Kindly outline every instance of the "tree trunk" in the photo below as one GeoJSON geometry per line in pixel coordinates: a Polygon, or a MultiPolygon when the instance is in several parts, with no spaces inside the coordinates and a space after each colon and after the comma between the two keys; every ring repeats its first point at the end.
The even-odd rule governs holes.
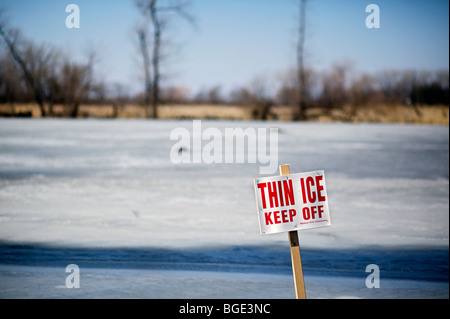
{"type": "Polygon", "coordinates": [[[160,77],[159,70],[159,65],[160,61],[159,59],[160,55],[161,33],[161,22],[158,20],[156,4],[156,1],[152,1],[151,8],[151,16],[154,29],[154,42],[152,62],[153,66],[153,79],[152,96],[152,100],[153,118],[158,118],[158,114],[157,110],[159,102],[159,81],[160,77]]]}
{"type": "Polygon", "coordinates": [[[298,110],[295,116],[295,120],[306,120],[306,109],[307,107],[305,99],[306,91],[304,63],[304,54],[305,32],[305,12],[306,0],[300,0],[299,7],[299,33],[297,49],[297,58],[298,80],[298,110]]]}
{"type": "Polygon", "coordinates": [[[46,117],[47,115],[45,108],[45,107],[43,99],[39,96],[39,94],[35,92],[34,97],[35,95],[35,100],[37,103],[40,109],[41,113],[41,117],[46,117]]]}
{"type": "Polygon", "coordinates": [[[150,100],[150,95],[152,88],[152,83],[150,65],[150,61],[147,42],[147,37],[145,29],[139,29],[138,32],[140,48],[143,60],[144,69],[145,85],[144,97],[145,117],[149,118],[150,114],[149,110],[150,100]]]}

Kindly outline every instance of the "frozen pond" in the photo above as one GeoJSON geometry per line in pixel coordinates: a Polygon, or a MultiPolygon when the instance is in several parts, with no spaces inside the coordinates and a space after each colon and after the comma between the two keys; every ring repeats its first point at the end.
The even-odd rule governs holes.
{"type": "MultiPolygon", "coordinates": [[[[260,163],[173,163],[169,154],[176,141],[170,140],[171,130],[182,127],[193,133],[193,121],[9,119],[0,122],[0,297],[11,297],[202,298],[291,298],[293,288],[287,234],[259,236],[253,181],[259,174],[260,163]],[[80,289],[59,289],[66,277],[65,266],[72,263],[79,265],[82,275],[80,289]],[[196,289],[190,293],[173,290],[175,278],[180,278],[196,289]],[[95,288],[96,282],[112,287],[109,294],[95,288]],[[48,285],[33,281],[34,274],[47,279],[48,285]],[[265,284],[264,295],[258,294],[265,284]]],[[[278,164],[290,164],[291,173],[324,169],[326,177],[332,226],[299,232],[308,296],[314,298],[356,297],[367,298],[448,298],[449,184],[449,126],[202,121],[202,128],[214,128],[223,133],[228,128],[278,128],[278,164]],[[381,285],[380,289],[367,289],[365,268],[369,263],[380,266],[381,285]]],[[[182,152],[191,152],[193,145],[186,145],[182,152]]]]}

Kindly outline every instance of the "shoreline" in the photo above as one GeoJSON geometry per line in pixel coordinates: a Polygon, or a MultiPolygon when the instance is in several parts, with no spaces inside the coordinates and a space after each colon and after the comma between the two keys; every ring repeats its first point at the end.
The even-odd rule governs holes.
{"type": "MultiPolygon", "coordinates": [[[[307,111],[308,118],[305,122],[331,122],[354,123],[390,123],[403,124],[407,123],[416,124],[449,125],[449,106],[444,105],[428,106],[419,106],[414,108],[410,105],[389,105],[382,104],[357,107],[347,106],[329,110],[317,108],[312,108],[307,111]]],[[[223,120],[261,120],[254,115],[258,108],[250,106],[194,104],[161,104],[158,109],[159,115],[158,119],[200,119],[223,120]]],[[[88,105],[82,104],[77,118],[134,119],[145,119],[145,108],[140,105],[132,104],[115,107],[111,105],[88,105]]],[[[0,118],[41,118],[39,107],[35,104],[18,104],[14,105],[0,104],[0,118]]],[[[272,120],[286,122],[293,122],[293,116],[295,108],[287,106],[274,106],[269,113],[267,120],[272,120]]],[[[54,115],[47,118],[69,118],[64,115],[62,105],[54,105],[54,115]]]]}

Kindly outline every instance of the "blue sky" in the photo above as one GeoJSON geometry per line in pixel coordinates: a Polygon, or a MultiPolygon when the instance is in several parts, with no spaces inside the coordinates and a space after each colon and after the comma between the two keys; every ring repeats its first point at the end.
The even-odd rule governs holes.
{"type": "MultiPolygon", "coordinates": [[[[221,85],[224,92],[246,84],[259,74],[275,79],[277,74],[295,66],[298,10],[296,0],[193,0],[189,10],[196,20],[196,28],[183,21],[174,19],[167,31],[168,47],[168,57],[163,67],[165,85],[184,85],[194,94],[200,89],[221,85]]],[[[373,73],[386,69],[409,69],[432,70],[449,68],[449,2],[442,0],[309,0],[307,5],[306,40],[306,64],[318,70],[324,70],[337,62],[346,61],[352,63],[355,71],[373,73]],[[368,29],[365,25],[366,16],[365,7],[371,3],[377,4],[380,9],[380,29],[368,29]]],[[[10,25],[19,28],[27,38],[61,47],[69,54],[81,59],[91,45],[99,54],[97,73],[108,83],[122,83],[134,91],[141,90],[141,72],[135,29],[142,19],[132,0],[112,0],[108,1],[92,0],[2,0],[0,6],[5,8],[10,25]],[[80,29],[66,29],[65,22],[67,15],[64,8],[72,2],[80,7],[80,29]]]]}

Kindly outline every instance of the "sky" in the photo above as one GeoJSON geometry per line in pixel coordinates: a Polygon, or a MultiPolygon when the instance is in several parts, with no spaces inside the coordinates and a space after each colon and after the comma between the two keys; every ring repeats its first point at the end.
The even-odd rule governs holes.
{"type": "MultiPolygon", "coordinates": [[[[171,16],[165,35],[165,60],[162,66],[163,85],[184,86],[193,95],[199,91],[218,86],[225,92],[247,85],[256,77],[265,77],[274,81],[285,71],[296,66],[296,47],[298,24],[298,0],[192,0],[188,10],[195,20],[194,26],[176,16],[171,16]]],[[[428,70],[449,69],[449,0],[308,0],[306,14],[305,65],[318,70],[326,70],[336,63],[346,62],[352,65],[354,72],[375,73],[382,70],[392,69],[401,70],[407,69],[428,70]],[[380,12],[380,28],[366,28],[366,6],[372,3],[378,5],[380,12]]],[[[4,8],[10,26],[20,29],[24,36],[37,42],[57,46],[76,59],[82,60],[91,47],[97,52],[96,75],[107,83],[121,83],[134,94],[143,88],[143,74],[136,33],[136,27],[144,21],[132,0],[39,0],[0,0],[0,7],[4,8]],[[72,3],[78,5],[80,12],[80,28],[67,28],[65,23],[67,15],[66,6],[72,3]]]]}

